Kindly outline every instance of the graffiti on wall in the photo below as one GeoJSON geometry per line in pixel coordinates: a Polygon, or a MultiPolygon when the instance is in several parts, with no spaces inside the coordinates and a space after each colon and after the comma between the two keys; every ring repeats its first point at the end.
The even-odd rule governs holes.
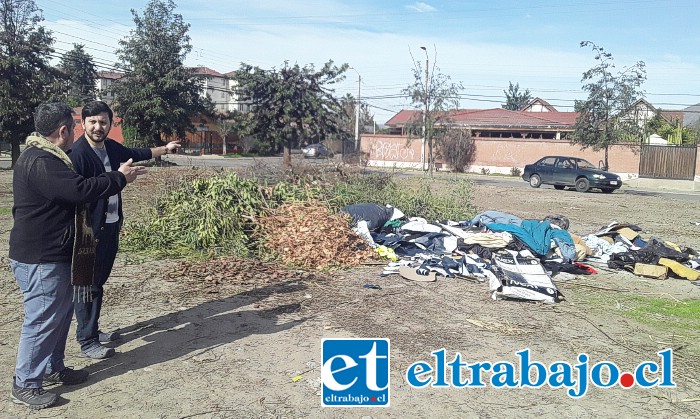
{"type": "Polygon", "coordinates": [[[372,144],[371,149],[370,158],[374,160],[412,161],[416,161],[414,159],[415,152],[413,148],[408,147],[404,144],[395,142],[378,140],[372,144]]]}

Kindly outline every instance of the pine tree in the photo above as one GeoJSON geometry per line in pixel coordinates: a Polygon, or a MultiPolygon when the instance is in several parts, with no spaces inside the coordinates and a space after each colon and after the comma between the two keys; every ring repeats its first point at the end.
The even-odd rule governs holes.
{"type": "Polygon", "coordinates": [[[503,109],[518,111],[528,104],[532,99],[529,89],[526,89],[522,94],[519,90],[519,83],[514,84],[511,82],[509,82],[509,87],[508,91],[503,90],[506,98],[506,104],[502,105],[503,109]]]}
{"type": "Polygon", "coordinates": [[[117,52],[120,60],[119,66],[126,69],[125,76],[117,83],[112,86],[115,97],[115,112],[123,118],[124,124],[134,129],[139,137],[145,139],[147,144],[160,145],[165,137],[176,136],[183,139],[186,132],[194,132],[193,118],[200,114],[211,114],[213,107],[208,99],[200,97],[200,83],[193,76],[193,69],[184,67],[184,61],[191,48],[188,32],[190,24],[185,23],[182,16],[173,12],[176,6],[173,1],[150,0],[141,17],[135,10],[131,10],[134,22],[136,26],[126,38],[120,41],[120,47],[117,52]]]}
{"type": "Polygon", "coordinates": [[[74,48],[63,55],[61,59],[59,67],[66,77],[67,81],[64,91],[65,99],[66,103],[73,107],[82,106],[87,102],[96,98],[96,82],[98,77],[95,65],[92,56],[86,53],[82,44],[74,44],[74,48]]]}
{"type": "Polygon", "coordinates": [[[342,111],[339,103],[332,95],[333,91],[327,87],[344,79],[343,73],[349,68],[347,64],[337,67],[330,60],[317,72],[312,64],[301,68],[297,63],[290,67],[286,61],[281,69],[265,70],[242,63],[240,70],[236,72],[234,78],[237,83],[239,96],[243,100],[253,104],[251,133],[256,136],[260,144],[267,144],[270,150],[274,150],[281,145],[284,149],[284,161],[287,165],[291,164],[291,148],[303,141],[318,142],[341,132],[340,117],[342,111]]]}

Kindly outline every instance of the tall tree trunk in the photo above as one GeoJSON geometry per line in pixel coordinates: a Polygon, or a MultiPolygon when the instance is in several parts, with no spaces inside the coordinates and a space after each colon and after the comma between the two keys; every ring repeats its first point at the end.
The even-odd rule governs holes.
{"type": "Polygon", "coordinates": [[[283,164],[287,167],[291,167],[292,163],[291,162],[291,139],[289,139],[284,143],[283,154],[283,164]]]}
{"type": "Polygon", "coordinates": [[[609,166],[608,162],[609,148],[608,144],[606,144],[605,149],[604,166],[604,170],[608,171],[609,166]]]}

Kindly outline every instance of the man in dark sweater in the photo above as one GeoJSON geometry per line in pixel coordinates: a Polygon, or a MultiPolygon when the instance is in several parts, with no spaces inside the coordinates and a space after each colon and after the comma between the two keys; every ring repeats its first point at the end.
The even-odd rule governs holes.
{"type": "MultiPolygon", "coordinates": [[[[119,234],[123,219],[121,193],[116,193],[92,202],[88,205],[89,218],[97,242],[94,281],[90,291],[91,298],[76,301],[75,308],[77,323],[77,339],[81,347],[81,354],[89,358],[98,359],[108,358],[114,355],[114,349],[104,346],[100,342],[110,342],[120,338],[117,332],[101,332],[99,328],[99,320],[103,298],[103,289],[112,269],[118,249],[119,234]]],[[[75,167],[76,172],[85,177],[93,177],[116,170],[121,162],[131,159],[135,162],[145,160],[175,152],[180,146],[179,142],[173,141],[164,146],[151,148],[128,148],[107,137],[113,122],[113,113],[107,104],[101,101],[91,101],[82,108],[82,124],[86,134],[77,139],[69,156],[75,167]]]]}
{"type": "Polygon", "coordinates": [[[27,147],[17,160],[13,177],[13,226],[10,233],[9,252],[10,264],[24,300],[24,319],[20,338],[13,386],[11,396],[13,402],[26,405],[33,409],[39,409],[54,405],[57,395],[43,390],[43,383],[80,384],[88,378],[88,372],[64,367],[65,346],[73,311],[71,275],[71,264],[74,249],[76,210],[77,205],[116,194],[143,172],[143,168],[131,167],[131,162],[124,163],[116,171],[91,178],[86,178],[76,173],[66,153],[74,141],[74,123],[71,108],[61,103],[50,103],[38,106],[34,116],[36,132],[27,138],[27,147]]]}

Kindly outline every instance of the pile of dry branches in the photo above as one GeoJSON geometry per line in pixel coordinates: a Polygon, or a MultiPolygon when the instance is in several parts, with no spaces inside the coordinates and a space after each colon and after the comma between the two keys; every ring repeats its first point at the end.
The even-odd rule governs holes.
{"type": "Polygon", "coordinates": [[[357,235],[350,228],[347,216],[332,212],[324,203],[316,201],[285,203],[279,208],[267,211],[265,216],[257,220],[261,228],[261,234],[265,246],[278,254],[282,262],[291,265],[320,269],[344,266],[356,266],[376,257],[376,253],[357,235]]]}

